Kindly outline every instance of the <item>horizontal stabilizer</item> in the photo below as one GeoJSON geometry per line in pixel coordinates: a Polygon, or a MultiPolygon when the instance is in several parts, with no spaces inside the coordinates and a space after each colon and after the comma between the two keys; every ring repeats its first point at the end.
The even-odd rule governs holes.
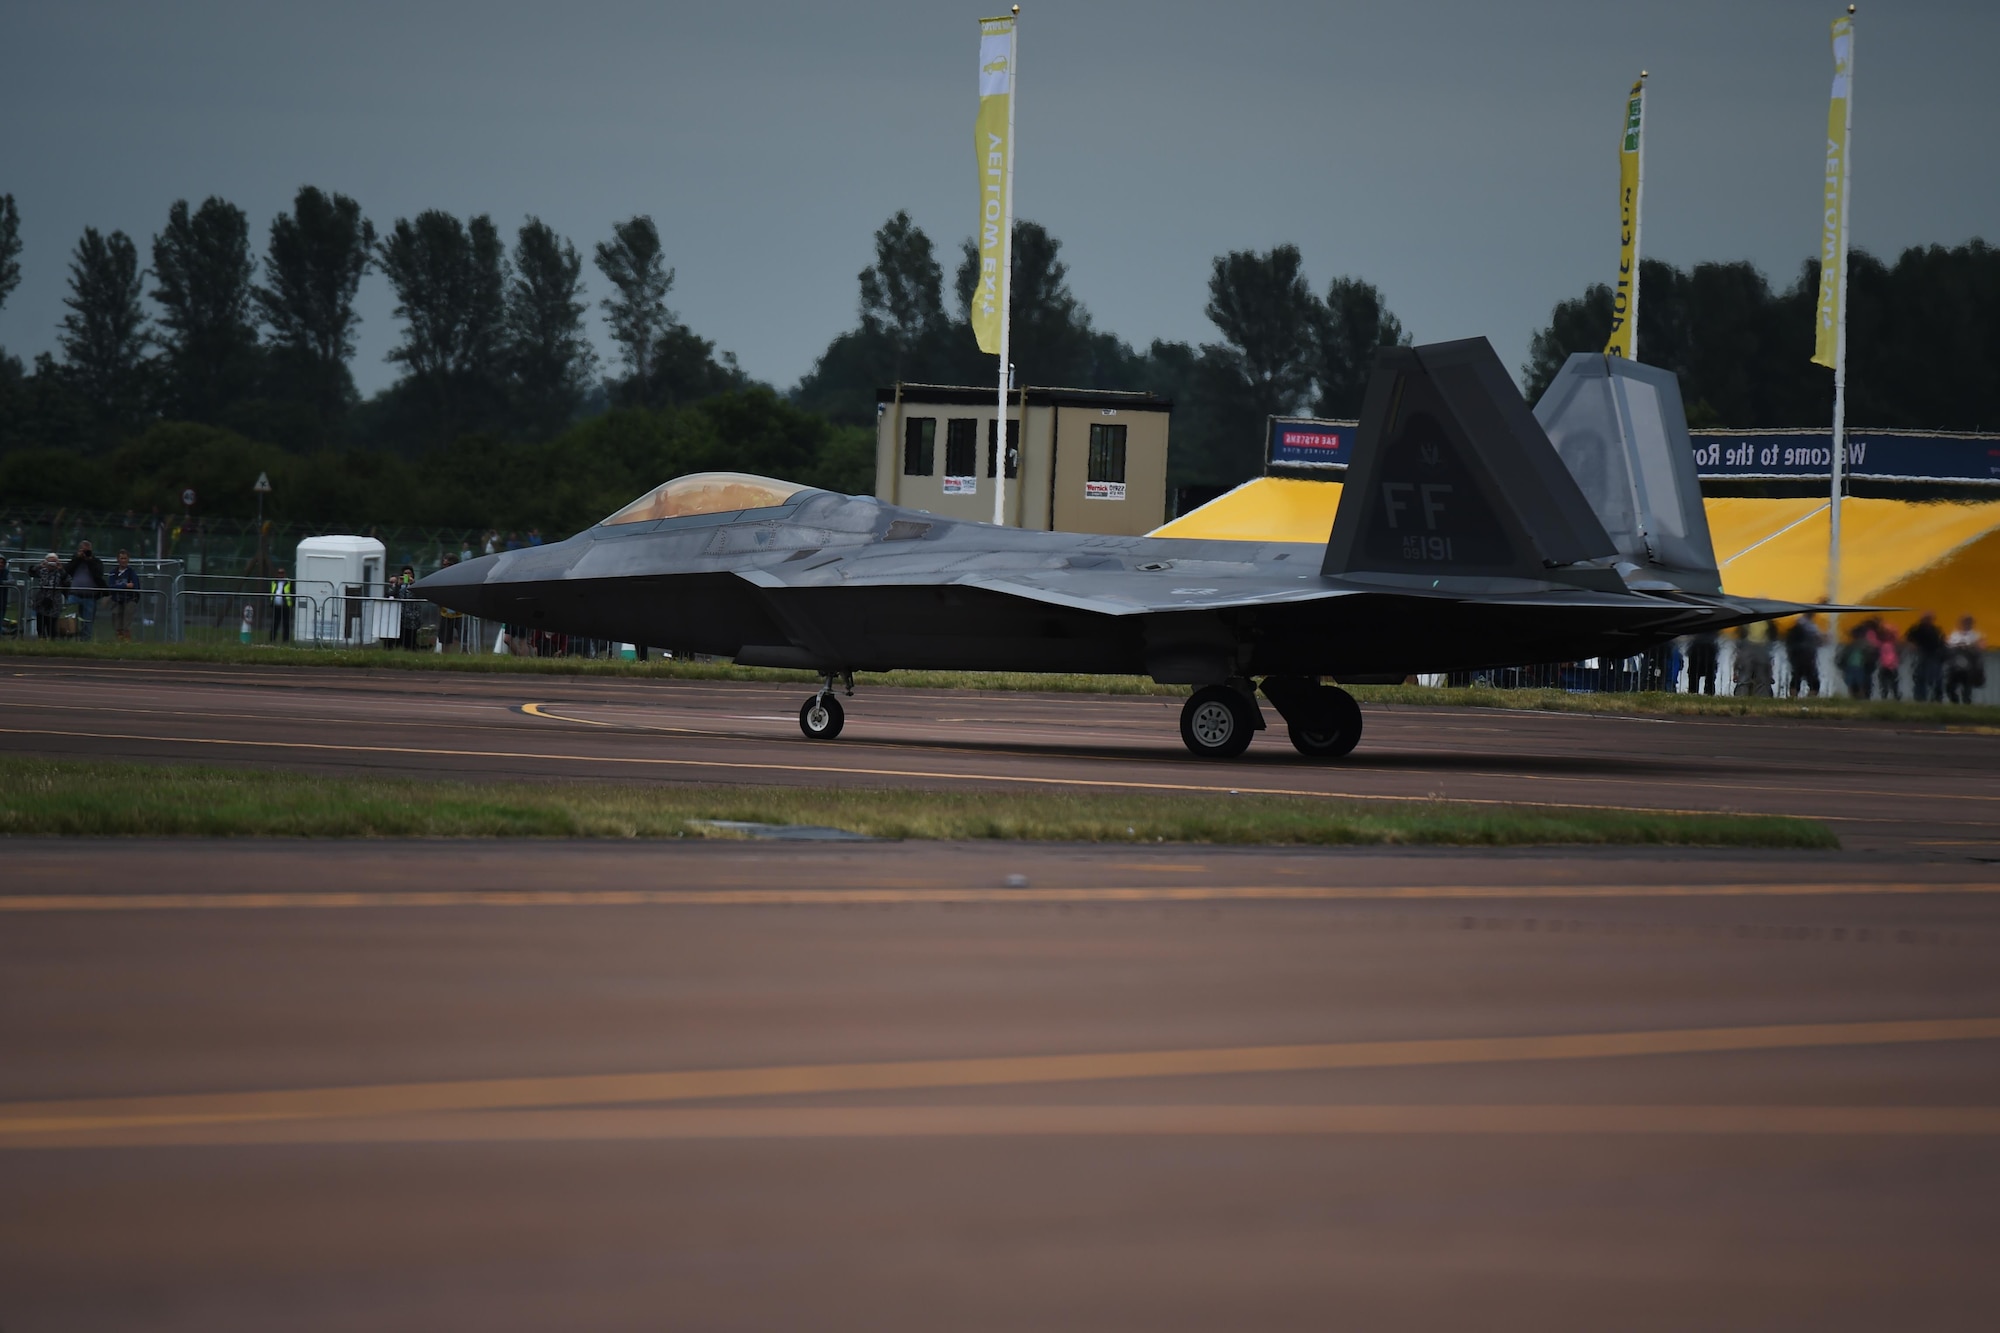
{"type": "Polygon", "coordinates": [[[1485,338],[1378,351],[1364,404],[1355,448],[1322,569],[1328,575],[1376,574],[1431,579],[1463,576],[1525,579],[1620,591],[1622,584],[1610,567],[1617,549],[1485,338]]]}

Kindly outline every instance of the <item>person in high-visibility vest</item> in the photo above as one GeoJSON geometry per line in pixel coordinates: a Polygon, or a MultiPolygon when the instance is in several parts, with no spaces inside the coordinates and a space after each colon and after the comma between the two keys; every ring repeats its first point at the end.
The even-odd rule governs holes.
{"type": "Polygon", "coordinates": [[[279,566],[270,584],[270,600],[272,611],[268,639],[273,643],[292,641],[292,634],[295,596],[293,582],[287,578],[285,567],[279,566]]]}
{"type": "Polygon", "coordinates": [[[420,620],[418,608],[422,600],[414,593],[415,573],[413,566],[406,565],[401,568],[399,577],[391,584],[390,595],[406,603],[401,609],[399,639],[401,646],[408,651],[416,651],[420,620]]]}

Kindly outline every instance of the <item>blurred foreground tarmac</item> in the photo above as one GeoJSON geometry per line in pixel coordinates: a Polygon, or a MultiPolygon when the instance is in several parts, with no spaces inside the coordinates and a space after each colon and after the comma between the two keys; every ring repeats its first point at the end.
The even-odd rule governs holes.
{"type": "Polygon", "coordinates": [[[257,679],[105,679],[35,668],[11,680],[0,745],[39,752],[487,776],[668,779],[639,760],[687,760],[671,780],[814,781],[815,766],[934,774],[918,782],[1052,781],[1460,794],[1821,813],[1856,851],[1808,856],[1635,849],[1492,852],[978,844],[6,842],[0,855],[0,1329],[1323,1329],[1988,1329],[2000,1289],[2000,876],[1991,860],[2000,739],[1850,728],[1375,711],[1355,765],[1306,766],[1265,740],[1242,766],[1182,760],[1168,701],[875,693],[850,714],[856,745],[813,746],[785,733],[794,689],[504,680],[257,679]],[[537,697],[568,722],[517,711],[537,697]]]}

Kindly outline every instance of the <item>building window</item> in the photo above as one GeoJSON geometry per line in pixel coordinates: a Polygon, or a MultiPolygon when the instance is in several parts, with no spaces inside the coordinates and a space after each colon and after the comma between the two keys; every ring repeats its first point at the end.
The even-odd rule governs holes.
{"type": "Polygon", "coordinates": [[[907,476],[931,476],[934,472],[935,454],[936,418],[907,418],[905,425],[903,473],[907,476]]]}
{"type": "Polygon", "coordinates": [[[1090,428],[1088,468],[1088,482],[1124,483],[1126,479],[1126,445],[1127,427],[1122,424],[1093,424],[1090,428]]]}
{"type": "MultiPolygon", "coordinates": [[[[1019,465],[1019,420],[1008,420],[1007,426],[1006,478],[1011,479],[1017,478],[1019,465]]],[[[995,474],[995,447],[997,431],[994,421],[989,421],[986,468],[986,476],[992,478],[995,474]]]]}
{"type": "Polygon", "coordinates": [[[946,477],[977,477],[977,418],[953,418],[948,421],[946,446],[945,473],[946,477]]]}

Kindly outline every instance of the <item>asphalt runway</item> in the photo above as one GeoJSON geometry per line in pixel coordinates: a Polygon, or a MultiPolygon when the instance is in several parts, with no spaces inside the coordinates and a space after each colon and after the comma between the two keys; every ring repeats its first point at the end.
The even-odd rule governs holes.
{"type": "Polygon", "coordinates": [[[1237,765],[1202,764],[1180,753],[1170,700],[879,692],[857,698],[842,742],[797,737],[798,688],[0,663],[0,740],[10,751],[482,778],[973,785],[1104,783],[1135,790],[1268,790],[1784,811],[1829,819],[1850,850],[1806,855],[1631,849],[1513,852],[889,843],[15,842],[0,844],[0,1319],[2,1329],[1323,1329],[1987,1329],[2000,1290],[2000,942],[1996,738],[1885,729],[1376,710],[1353,762],[1312,766],[1267,736],[1237,765]]]}

